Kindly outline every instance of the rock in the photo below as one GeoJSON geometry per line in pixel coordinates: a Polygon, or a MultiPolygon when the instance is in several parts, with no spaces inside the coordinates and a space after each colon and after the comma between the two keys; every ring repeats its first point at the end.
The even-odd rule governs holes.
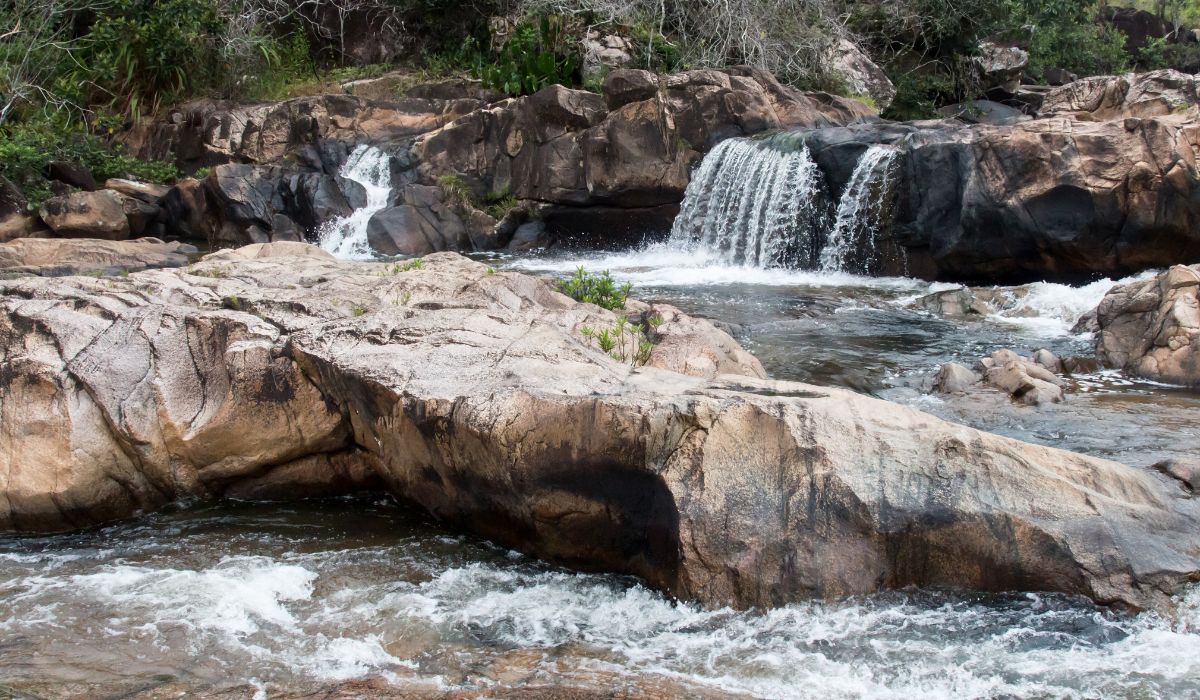
{"type": "Polygon", "coordinates": [[[198,252],[194,246],[176,242],[167,243],[153,238],[119,241],[81,239],[27,238],[0,244],[0,274],[7,277],[31,275],[45,277],[75,275],[113,275],[155,268],[181,267],[188,264],[189,256],[198,252]]]}
{"type": "Polygon", "coordinates": [[[956,119],[971,124],[1009,125],[1032,119],[1021,110],[998,102],[987,100],[973,100],[968,102],[944,106],[937,111],[945,117],[956,119]]]}
{"type": "Polygon", "coordinates": [[[125,216],[129,226],[129,235],[136,238],[146,235],[154,226],[160,214],[161,210],[157,204],[147,202],[139,198],[128,196],[118,193],[125,216]]]}
{"type": "Polygon", "coordinates": [[[610,70],[625,68],[634,62],[633,53],[635,49],[633,43],[624,37],[613,34],[604,34],[596,30],[589,30],[582,41],[583,65],[582,73],[585,80],[603,78],[610,70]]]}
{"type": "Polygon", "coordinates": [[[63,237],[77,237],[119,240],[128,238],[130,234],[130,224],[127,218],[121,194],[110,190],[101,190],[94,192],[77,192],[63,196],[53,197],[45,202],[40,211],[41,218],[55,235],[63,237]]]}
{"type": "Polygon", "coordinates": [[[1040,349],[1035,351],[1032,358],[1034,362],[1052,373],[1061,374],[1065,371],[1063,361],[1052,352],[1046,349],[1040,349]]]}
{"type": "Polygon", "coordinates": [[[516,228],[511,239],[507,245],[507,249],[513,251],[528,251],[543,247],[547,244],[546,224],[542,221],[530,221],[516,228]]]}
{"type": "Polygon", "coordinates": [[[40,220],[28,213],[28,203],[24,195],[17,186],[5,177],[0,176],[0,242],[34,235],[40,227],[40,220]]]}
{"type": "Polygon", "coordinates": [[[81,164],[67,161],[50,161],[46,166],[46,175],[48,179],[55,180],[76,189],[87,191],[94,191],[100,188],[90,170],[81,164]]]}
{"type": "Polygon", "coordinates": [[[1064,371],[1071,376],[1078,375],[1092,374],[1102,369],[1102,365],[1094,358],[1079,356],[1072,356],[1063,360],[1064,371]]]}
{"type": "Polygon", "coordinates": [[[992,42],[985,41],[979,43],[979,54],[973,57],[972,60],[984,90],[1010,94],[1016,93],[1029,62],[1028,52],[1016,47],[999,45],[992,42]]]}
{"type": "Polygon", "coordinates": [[[1192,386],[1200,385],[1200,265],[1189,267],[1178,265],[1155,277],[1114,287],[1106,295],[1097,309],[1098,332],[1096,342],[1098,359],[1105,364],[1148,379],[1192,386]]]}
{"type": "Polygon", "coordinates": [[[418,256],[445,250],[488,250],[500,247],[502,243],[494,236],[497,221],[482,212],[478,212],[464,203],[448,202],[442,188],[410,184],[401,190],[396,205],[377,212],[369,221],[367,227],[368,241],[373,250],[383,255],[403,255],[418,256]]]}
{"type": "Polygon", "coordinates": [[[833,70],[845,80],[850,93],[870,97],[878,111],[886,109],[895,97],[896,89],[883,70],[870,59],[853,41],[843,38],[838,43],[832,53],[831,61],[833,70]]]}
{"type": "Polygon", "coordinates": [[[1195,154],[1200,148],[1200,131],[1185,113],[1164,116],[1117,121],[1084,121],[1060,117],[1038,119],[1009,126],[959,125],[942,121],[905,124],[866,124],[818,131],[805,137],[811,152],[823,170],[831,192],[845,186],[861,153],[872,143],[895,144],[901,151],[896,160],[891,227],[879,243],[903,249],[905,264],[885,267],[880,274],[905,274],[945,280],[988,280],[999,284],[1097,275],[1122,276],[1141,269],[1200,259],[1200,172],[1195,154]]]}
{"type": "Polygon", "coordinates": [[[942,364],[934,378],[933,390],[938,393],[948,394],[963,393],[981,381],[981,376],[977,373],[962,365],[953,362],[942,364]]]}
{"type": "Polygon", "coordinates": [[[659,85],[657,76],[649,71],[632,69],[621,69],[612,71],[605,77],[602,88],[602,93],[607,107],[610,111],[618,109],[628,104],[654,98],[658,93],[659,85]]]}
{"type": "Polygon", "coordinates": [[[1042,117],[1059,116],[1083,117],[1090,120],[1113,121],[1131,118],[1174,117],[1195,119],[1199,114],[1197,106],[1200,102],[1200,77],[1170,69],[1120,76],[1100,76],[1085,78],[1051,90],[1045,95],[1040,113],[1042,117]]]}
{"type": "Polygon", "coordinates": [[[1043,78],[1049,86],[1061,86],[1079,80],[1079,76],[1067,70],[1061,68],[1054,67],[1043,70],[1043,78]]]}
{"type": "Polygon", "coordinates": [[[924,295],[911,303],[913,307],[947,318],[963,318],[971,315],[985,316],[990,312],[985,303],[977,299],[974,291],[966,287],[949,290],[924,295]]]}
{"type": "Polygon", "coordinates": [[[822,95],[805,95],[786,88],[762,71],[741,67],[725,71],[697,70],[663,77],[652,94],[648,89],[649,76],[626,71],[614,72],[606,100],[617,106],[610,111],[590,93],[551,86],[531,96],[507,100],[476,111],[416,140],[410,156],[419,182],[431,185],[444,175],[461,177],[476,196],[510,194],[519,199],[574,207],[613,206],[648,209],[680,202],[688,181],[688,168],[707,150],[725,138],[792,126],[813,127],[862,119],[871,114],[860,102],[822,95]]]}
{"type": "Polygon", "coordinates": [[[1154,464],[1152,468],[1176,480],[1190,493],[1194,493],[1200,489],[1200,461],[1193,459],[1171,459],[1154,464]]]}
{"type": "Polygon", "coordinates": [[[168,186],[118,178],[105,180],[104,189],[112,190],[127,197],[135,198],[147,203],[157,204],[167,193],[170,189],[168,186]]]}
{"type": "Polygon", "coordinates": [[[1173,35],[1174,25],[1161,19],[1153,13],[1131,7],[1106,6],[1101,9],[1100,19],[1114,28],[1125,36],[1125,51],[1131,56],[1135,56],[1154,39],[1160,39],[1173,35]]]}
{"type": "MultiPolygon", "coordinates": [[[[772,606],[806,598],[843,596],[911,585],[1064,592],[1136,609],[1169,609],[1170,597],[1200,573],[1200,500],[1180,497],[1177,484],[1154,472],[990,435],[854,392],[733,374],[707,378],[713,371],[747,371],[732,339],[698,319],[669,321],[716,344],[671,346],[668,333],[642,368],[610,358],[580,331],[615,325],[617,314],[572,301],[536,278],[498,271],[448,253],[428,255],[420,269],[392,272],[383,264],[339,262],[320,255],[274,257],[263,246],[245,260],[221,256],[178,270],[156,270],[103,280],[78,277],[0,282],[0,354],[8,373],[0,410],[0,439],[23,448],[0,452],[0,528],[27,531],[70,529],[159,508],[174,499],[285,492],[292,478],[305,496],[344,489],[347,482],[378,484],[445,523],[566,566],[636,575],[668,594],[714,606],[772,606]]],[[[630,313],[667,312],[631,301],[630,313]]]]}
{"type": "MultiPolygon", "coordinates": [[[[981,371],[985,382],[1009,394],[1013,399],[1032,406],[1062,402],[1065,398],[1064,388],[1067,383],[1040,362],[1055,363],[1058,358],[1044,350],[1038,352],[1033,359],[1024,357],[1011,350],[998,350],[980,361],[977,368],[981,371]]],[[[1060,371],[1062,363],[1056,363],[1060,371]]]]}

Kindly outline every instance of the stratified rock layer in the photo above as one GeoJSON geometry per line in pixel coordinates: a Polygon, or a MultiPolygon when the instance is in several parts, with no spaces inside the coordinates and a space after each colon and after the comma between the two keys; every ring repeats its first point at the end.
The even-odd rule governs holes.
{"type": "Polygon", "coordinates": [[[584,330],[618,327],[616,314],[567,299],[541,279],[491,270],[453,254],[431,255],[416,269],[338,261],[302,244],[273,244],[215,254],[189,269],[150,271],[108,281],[76,277],[4,282],[0,340],[5,370],[0,398],[0,528],[26,530],[71,528],[146,511],[182,497],[310,495],[379,484],[443,521],[574,568],[632,573],[673,594],[715,605],[773,605],[811,596],[837,596],[912,584],[1065,591],[1136,607],[1157,606],[1200,569],[1200,509],[1177,482],[1161,474],[997,437],[851,392],[762,379],[762,367],[722,331],[669,307],[630,302],[625,313],[645,321],[655,345],[644,367],[602,351],[584,330]]]}

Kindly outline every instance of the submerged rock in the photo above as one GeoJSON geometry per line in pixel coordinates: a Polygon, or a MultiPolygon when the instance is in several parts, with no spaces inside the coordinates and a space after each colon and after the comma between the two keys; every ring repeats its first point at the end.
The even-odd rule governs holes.
{"type": "Polygon", "coordinates": [[[1099,331],[1096,337],[1097,355],[1103,363],[1145,378],[1186,385],[1200,385],[1200,265],[1188,266],[1177,265],[1152,278],[1114,287],[1104,298],[1097,309],[1096,321],[1099,331]]]}
{"type": "Polygon", "coordinates": [[[567,566],[633,574],[674,595],[714,605],[769,606],[813,596],[838,596],[912,585],[1063,591],[1133,607],[1157,607],[1200,570],[1200,501],[1181,497],[1176,483],[1154,472],[991,435],[849,391],[762,379],[762,367],[728,335],[671,307],[630,301],[626,314],[645,321],[651,348],[642,358],[599,347],[595,331],[621,332],[617,314],[564,297],[542,279],[492,270],[449,252],[429,255],[419,267],[340,262],[294,245],[271,244],[212,256],[187,269],[150,271],[110,280],[73,277],[1,283],[0,351],[6,370],[0,413],[0,527],[21,530],[64,530],[146,511],[183,497],[312,495],[377,484],[445,522],[567,566]]]}

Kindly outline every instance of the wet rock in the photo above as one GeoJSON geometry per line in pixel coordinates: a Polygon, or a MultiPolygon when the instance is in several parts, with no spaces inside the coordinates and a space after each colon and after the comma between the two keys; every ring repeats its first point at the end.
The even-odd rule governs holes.
{"type": "MultiPolygon", "coordinates": [[[[980,361],[978,368],[982,373],[985,382],[1009,394],[1012,399],[1031,406],[1062,402],[1065,398],[1064,389],[1066,382],[1045,366],[1034,359],[1028,358],[1010,350],[998,350],[980,361]]],[[[1057,361],[1053,354],[1046,351],[1040,351],[1042,360],[1048,362],[1057,361]]]]}
{"type": "Polygon", "coordinates": [[[1101,370],[1102,366],[1099,361],[1094,358],[1079,356],[1072,356],[1063,360],[1064,371],[1070,375],[1081,375],[1092,374],[1101,370]]]}
{"type": "Polygon", "coordinates": [[[53,197],[45,202],[40,211],[41,218],[56,236],[123,240],[130,236],[130,224],[127,218],[121,195],[108,189],[94,192],[77,192],[63,196],[53,197]]]}
{"type": "Polygon", "coordinates": [[[442,188],[419,185],[408,185],[399,192],[396,206],[383,209],[372,216],[367,226],[368,241],[373,250],[384,255],[403,255],[418,256],[445,250],[488,250],[501,247],[495,235],[496,221],[489,216],[472,208],[466,203],[449,201],[442,188]]]}
{"type": "Polygon", "coordinates": [[[939,369],[933,380],[933,390],[938,393],[949,394],[964,393],[981,381],[981,375],[960,364],[951,362],[943,364],[939,369]]]}
{"type": "Polygon", "coordinates": [[[0,276],[21,276],[114,275],[155,268],[173,268],[187,265],[190,257],[199,251],[193,246],[177,242],[166,242],[153,238],[119,241],[88,239],[25,238],[0,244],[0,276]]]}
{"type": "Polygon", "coordinates": [[[336,261],[321,253],[276,257],[273,243],[247,252],[230,251],[184,269],[148,271],[105,280],[78,277],[0,282],[0,354],[9,374],[0,408],[0,438],[23,446],[0,454],[0,528],[26,530],[75,528],[160,507],[174,499],[282,491],[293,474],[306,495],[343,487],[346,479],[370,478],[446,523],[567,566],[633,574],[669,594],[715,606],[771,606],[815,596],[834,597],[912,585],[1068,592],[1132,608],[1161,607],[1200,570],[1200,500],[1179,497],[1177,484],[1154,472],[990,435],[853,392],[759,378],[731,337],[663,306],[630,301],[624,315],[664,317],[646,366],[613,358],[580,331],[615,326],[618,314],[574,302],[538,278],[500,272],[450,253],[428,255],[418,270],[336,261]]]}
{"type": "Polygon", "coordinates": [[[973,290],[966,287],[932,293],[916,299],[911,305],[916,308],[947,318],[962,318],[973,315],[978,316],[984,316],[989,313],[989,309],[983,301],[977,298],[973,290]]]}
{"type": "Polygon", "coordinates": [[[1200,265],[1189,267],[1177,265],[1153,278],[1114,287],[1102,300],[1097,310],[1098,333],[1096,338],[1098,359],[1105,364],[1148,379],[1187,385],[1200,385],[1200,265]]]}

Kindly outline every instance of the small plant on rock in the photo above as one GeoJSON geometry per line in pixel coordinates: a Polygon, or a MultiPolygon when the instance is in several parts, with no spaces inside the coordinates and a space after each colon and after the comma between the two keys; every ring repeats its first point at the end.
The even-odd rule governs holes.
{"type": "Polygon", "coordinates": [[[628,282],[618,286],[607,270],[598,275],[587,272],[581,265],[572,277],[558,282],[558,290],[579,302],[595,304],[612,312],[623,309],[633,286],[628,282]]]}

